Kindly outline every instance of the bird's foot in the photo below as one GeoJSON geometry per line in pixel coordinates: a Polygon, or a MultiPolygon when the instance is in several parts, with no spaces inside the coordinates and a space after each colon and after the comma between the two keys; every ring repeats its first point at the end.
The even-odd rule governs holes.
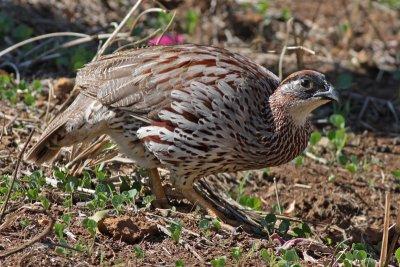
{"type": "Polygon", "coordinates": [[[167,199],[161,199],[156,197],[156,198],[152,203],[152,205],[155,207],[153,208],[164,209],[170,209],[171,207],[167,199]]]}

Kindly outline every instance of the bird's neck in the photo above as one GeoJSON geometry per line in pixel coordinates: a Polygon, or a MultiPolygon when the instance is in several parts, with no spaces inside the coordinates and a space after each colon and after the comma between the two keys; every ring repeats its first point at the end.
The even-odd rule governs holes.
{"type": "Polygon", "coordinates": [[[288,109],[288,107],[284,101],[284,99],[271,97],[268,101],[266,113],[270,113],[269,121],[265,123],[266,127],[265,132],[269,133],[264,136],[262,142],[264,146],[266,163],[270,166],[274,166],[286,163],[290,161],[300,154],[306,148],[311,130],[310,120],[306,119],[299,124],[292,116],[288,109]]]}
{"type": "Polygon", "coordinates": [[[287,131],[288,129],[297,130],[301,130],[305,128],[310,128],[310,123],[308,117],[310,113],[309,111],[301,108],[296,108],[296,106],[290,105],[291,100],[286,98],[279,94],[273,94],[268,100],[266,109],[267,108],[272,115],[273,121],[274,132],[278,132],[287,131]]]}

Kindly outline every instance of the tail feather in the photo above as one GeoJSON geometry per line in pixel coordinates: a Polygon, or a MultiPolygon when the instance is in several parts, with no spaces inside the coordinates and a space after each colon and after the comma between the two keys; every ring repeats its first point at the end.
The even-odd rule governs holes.
{"type": "Polygon", "coordinates": [[[55,158],[62,147],[68,145],[73,145],[71,144],[66,144],[65,141],[69,139],[69,135],[72,135],[66,129],[66,125],[71,118],[71,116],[79,116],[80,112],[85,105],[82,105],[82,96],[78,95],[73,102],[68,108],[62,111],[57,115],[53,119],[43,132],[38,141],[29,151],[25,159],[30,162],[34,162],[38,164],[41,164],[45,162],[48,162],[55,158]]]}
{"type": "MultiPolygon", "coordinates": [[[[39,139],[39,140],[29,151],[27,157],[26,155],[26,160],[30,162],[35,162],[39,164],[50,161],[56,157],[58,153],[62,146],[57,145],[58,140],[62,140],[65,135],[65,123],[60,123],[52,123],[47,127],[45,131],[39,139]]],[[[54,119],[53,122],[57,122],[54,119]]]]}
{"type": "Polygon", "coordinates": [[[42,135],[39,139],[38,143],[33,146],[28,153],[26,160],[31,162],[35,162],[39,164],[50,161],[56,157],[60,149],[65,146],[70,146],[96,136],[103,134],[106,128],[106,118],[101,112],[108,111],[100,105],[94,107],[95,101],[82,94],[80,94],[68,108],[56,116],[47,127],[42,135]],[[89,121],[85,118],[85,113],[97,114],[92,116],[99,119],[93,119],[89,121]]]}

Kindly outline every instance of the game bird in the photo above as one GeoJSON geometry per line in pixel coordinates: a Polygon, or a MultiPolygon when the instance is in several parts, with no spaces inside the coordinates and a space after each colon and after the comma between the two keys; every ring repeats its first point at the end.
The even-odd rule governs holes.
{"type": "Polygon", "coordinates": [[[281,165],[292,160],[306,148],[311,130],[308,115],[315,109],[333,100],[338,101],[338,93],[320,72],[309,70],[295,72],[282,81],[274,74],[262,66],[243,56],[221,48],[189,44],[169,46],[156,46],[119,52],[103,56],[78,71],[75,86],[80,88],[80,93],[69,107],[53,119],[29,153],[26,159],[40,164],[53,159],[62,147],[68,146],[106,134],[117,144],[121,152],[130,158],[139,166],[149,169],[151,187],[158,207],[167,207],[168,203],[157,168],[169,168],[171,183],[187,200],[204,208],[213,217],[224,217],[214,206],[194,189],[193,184],[198,179],[212,174],[241,171],[281,165]]]}

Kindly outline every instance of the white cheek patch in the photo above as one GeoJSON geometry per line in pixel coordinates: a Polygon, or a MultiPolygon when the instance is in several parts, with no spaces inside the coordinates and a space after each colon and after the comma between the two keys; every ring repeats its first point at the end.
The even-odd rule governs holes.
{"type": "Polygon", "coordinates": [[[301,126],[305,124],[307,120],[309,114],[314,110],[320,106],[329,102],[329,100],[321,99],[310,98],[310,99],[302,101],[300,101],[289,108],[289,112],[292,118],[296,125],[301,126]]]}

